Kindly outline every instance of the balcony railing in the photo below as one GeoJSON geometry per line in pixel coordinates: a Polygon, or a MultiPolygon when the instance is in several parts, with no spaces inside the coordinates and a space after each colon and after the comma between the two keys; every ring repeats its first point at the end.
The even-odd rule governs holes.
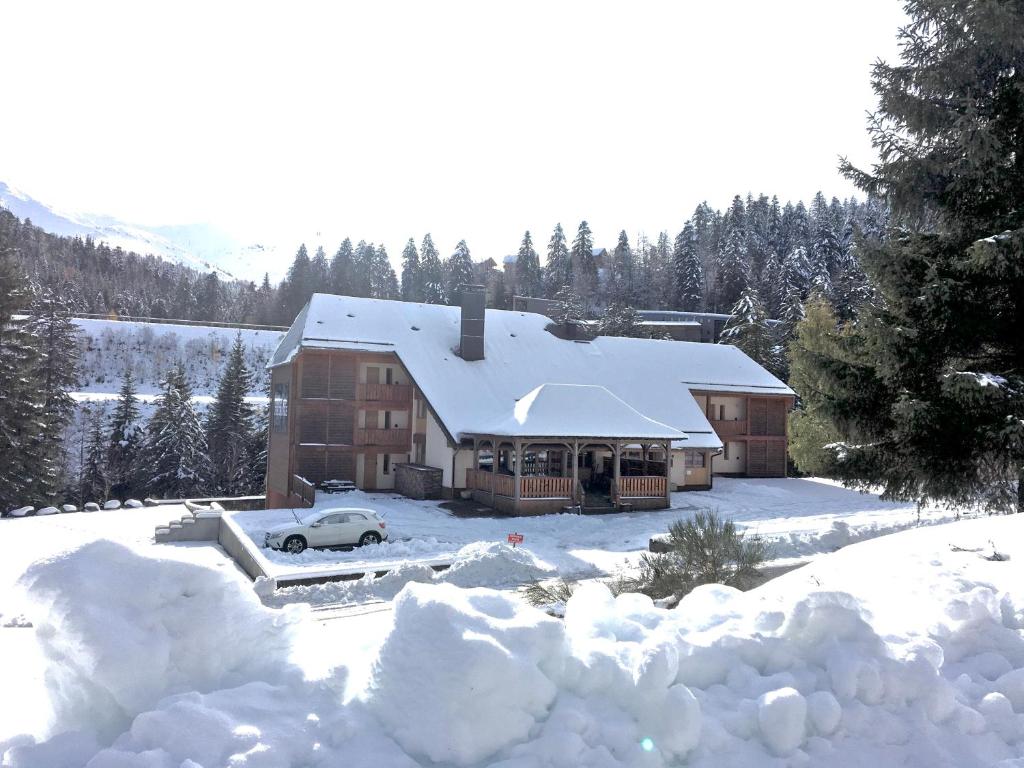
{"type": "Polygon", "coordinates": [[[411,385],[370,383],[358,383],[356,393],[357,399],[361,401],[386,403],[391,404],[400,404],[410,407],[412,402],[412,395],[413,389],[411,385]]]}
{"type": "Polygon", "coordinates": [[[719,437],[746,435],[747,423],[744,418],[743,420],[710,420],[711,425],[719,437]]]}
{"type": "Polygon", "coordinates": [[[628,476],[619,478],[619,497],[624,498],[641,498],[662,497],[666,496],[666,478],[662,476],[628,476]]]}
{"type": "Polygon", "coordinates": [[[391,428],[356,428],[354,436],[356,446],[371,446],[394,447],[408,450],[410,446],[411,434],[409,429],[391,428]]]}

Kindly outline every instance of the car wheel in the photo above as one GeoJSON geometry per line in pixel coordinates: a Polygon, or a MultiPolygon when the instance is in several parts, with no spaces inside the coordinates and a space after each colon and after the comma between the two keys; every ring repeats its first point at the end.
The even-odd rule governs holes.
{"type": "Polygon", "coordinates": [[[366,532],[361,537],[359,541],[359,546],[364,546],[370,544],[379,544],[381,541],[381,536],[375,532],[366,532]]]}
{"type": "Polygon", "coordinates": [[[293,554],[299,554],[307,548],[306,540],[302,536],[294,535],[296,536],[291,536],[286,539],[283,546],[284,551],[293,554]]]}

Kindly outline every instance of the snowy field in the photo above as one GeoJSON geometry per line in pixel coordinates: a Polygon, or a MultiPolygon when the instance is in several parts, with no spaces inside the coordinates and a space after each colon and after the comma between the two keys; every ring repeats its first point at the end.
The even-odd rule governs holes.
{"type": "MultiPolygon", "coordinates": [[[[525,605],[515,592],[460,588],[450,583],[408,583],[392,602],[331,612],[295,605],[278,610],[262,605],[249,581],[214,547],[154,545],[151,527],[168,516],[167,508],[5,521],[0,526],[0,672],[5,692],[0,720],[0,764],[7,768],[170,768],[380,766],[553,767],[762,766],[916,766],[927,768],[1021,765],[1024,746],[1024,517],[1008,516],[926,526],[845,547],[746,594],[724,587],[701,587],[672,611],[634,594],[614,598],[598,583],[588,583],[569,601],[564,622],[525,605]],[[1003,560],[984,559],[996,549],[1003,560]]],[[[792,523],[808,534],[811,519],[840,513],[808,504],[792,523]]],[[[877,530],[885,511],[865,496],[860,512],[877,530]]],[[[605,537],[626,547],[637,530],[605,537]]],[[[738,496],[739,483],[715,491],[723,498],[738,496]]]]}
{"type": "MultiPolygon", "coordinates": [[[[748,479],[716,478],[713,492],[673,493],[671,510],[595,516],[560,515],[508,518],[456,518],[436,502],[410,500],[396,495],[355,492],[318,496],[318,508],[326,509],[335,506],[369,507],[381,513],[388,526],[390,541],[349,551],[308,550],[298,555],[260,548],[269,576],[280,577],[345,572],[353,573],[394,567],[400,563],[458,563],[482,556],[481,543],[503,542],[511,531],[525,535],[524,548],[534,556],[532,562],[499,563],[494,555],[495,579],[477,582],[475,586],[510,586],[547,574],[577,578],[611,574],[618,568],[635,561],[652,536],[666,533],[671,522],[690,516],[697,510],[709,506],[738,522],[745,531],[765,537],[771,544],[773,558],[783,562],[829,552],[853,542],[916,525],[917,513],[915,505],[884,502],[873,495],[858,493],[826,481],[799,479],[748,479]],[[515,574],[517,565],[524,565],[523,574],[515,574]]],[[[295,522],[291,510],[264,510],[233,513],[233,517],[259,548],[270,525],[295,522]]],[[[363,585],[350,587],[343,585],[303,590],[303,600],[346,601],[351,590],[356,601],[374,594],[363,585]]],[[[955,510],[925,509],[921,517],[924,524],[947,522],[955,518],[955,510]]],[[[381,585],[387,595],[393,587],[381,585]]]]}

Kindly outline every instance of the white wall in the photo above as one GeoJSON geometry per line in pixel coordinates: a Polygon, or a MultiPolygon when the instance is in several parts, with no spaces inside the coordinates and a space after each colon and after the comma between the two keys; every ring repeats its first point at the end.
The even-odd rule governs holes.
{"type": "Polygon", "coordinates": [[[711,418],[715,420],[722,420],[729,421],[746,419],[746,397],[717,396],[710,397],[711,413],[711,418]],[[719,413],[720,406],[724,406],[724,418],[720,419],[719,413]]]}
{"type": "Polygon", "coordinates": [[[713,457],[712,462],[712,473],[746,473],[746,446],[745,442],[737,441],[728,443],[729,460],[725,459],[725,452],[713,457]]]}
{"type": "Polygon", "coordinates": [[[380,383],[387,383],[387,371],[389,368],[392,372],[392,384],[411,384],[411,381],[404,369],[400,364],[396,363],[390,364],[361,362],[359,365],[358,376],[357,380],[361,383],[366,383],[367,379],[367,367],[376,367],[380,369],[380,383]]]}
{"type": "MultiPolygon", "coordinates": [[[[452,449],[449,447],[447,437],[430,412],[428,410],[425,449],[425,464],[429,466],[443,469],[442,486],[452,488],[452,449]]],[[[465,478],[464,474],[459,486],[464,488],[465,478]]],[[[472,456],[470,451],[469,461],[472,462],[472,456]]]]}
{"type": "Polygon", "coordinates": [[[395,482],[395,464],[400,463],[407,463],[410,459],[410,454],[406,453],[399,453],[395,454],[388,454],[390,463],[390,472],[384,475],[384,454],[378,455],[377,466],[377,474],[376,483],[378,489],[390,489],[394,488],[395,482]]]}

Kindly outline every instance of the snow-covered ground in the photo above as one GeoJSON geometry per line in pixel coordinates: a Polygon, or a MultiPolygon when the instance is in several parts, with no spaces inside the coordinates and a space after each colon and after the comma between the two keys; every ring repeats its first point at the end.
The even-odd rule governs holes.
{"type": "MultiPolygon", "coordinates": [[[[152,545],[151,528],[169,510],[147,509],[9,521],[0,524],[0,614],[35,626],[0,627],[0,674],[5,690],[0,727],[0,765],[12,768],[161,768],[241,766],[607,766],[914,766],[927,767],[1020,766],[1024,751],[1024,516],[982,518],[910,530],[845,547],[748,593],[713,586],[697,589],[674,610],[659,609],[636,594],[613,598],[600,583],[589,582],[569,601],[564,622],[525,605],[517,594],[443,583],[407,583],[391,603],[318,611],[294,605],[278,610],[261,605],[250,583],[213,547],[152,545]],[[1003,560],[986,560],[997,549],[1003,560]]],[[[808,508],[802,520],[836,513],[808,508]]]]}
{"type": "MultiPolygon", "coordinates": [[[[596,516],[560,515],[508,518],[456,518],[436,502],[415,501],[391,494],[352,492],[342,495],[319,495],[317,506],[324,509],[335,506],[371,507],[384,516],[390,533],[389,542],[348,551],[308,550],[299,555],[264,549],[259,552],[266,558],[268,575],[278,577],[344,572],[354,573],[391,568],[403,562],[419,563],[460,562],[479,553],[459,551],[478,542],[503,542],[511,531],[525,535],[524,547],[534,555],[537,567],[572,578],[606,575],[635,560],[647,548],[650,538],[665,533],[672,522],[692,515],[697,510],[710,507],[739,523],[749,534],[762,536],[771,543],[773,559],[784,561],[825,553],[850,543],[906,528],[917,523],[916,506],[882,501],[876,496],[848,490],[831,482],[813,479],[748,479],[716,478],[713,492],[673,493],[671,510],[596,516]]],[[[233,513],[233,517],[259,547],[269,526],[294,520],[291,510],[263,510],[233,513]]],[[[344,585],[301,590],[302,599],[345,601],[348,587],[344,585]]],[[[931,508],[923,510],[920,521],[926,525],[953,520],[955,510],[931,508]]],[[[374,593],[363,585],[352,587],[354,601],[366,599],[374,593]]],[[[521,582],[536,578],[535,568],[526,569],[521,582]]],[[[391,593],[392,586],[382,585],[385,594],[391,593]]],[[[486,586],[506,586],[487,582],[477,583],[486,586]]],[[[508,567],[502,575],[512,578],[508,567]]]]}

